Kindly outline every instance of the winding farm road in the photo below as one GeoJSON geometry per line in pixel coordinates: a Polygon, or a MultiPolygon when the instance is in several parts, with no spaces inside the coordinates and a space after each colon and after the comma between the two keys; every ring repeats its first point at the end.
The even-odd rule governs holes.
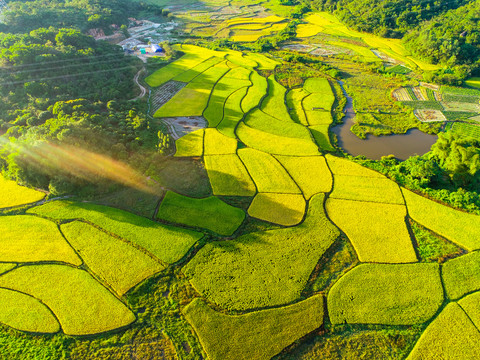
{"type": "Polygon", "coordinates": [[[145,69],[146,68],[142,68],[142,69],[138,71],[134,78],[135,83],[139,86],[141,92],[140,95],[130,100],[133,100],[131,101],[137,100],[144,97],[147,91],[147,90],[144,86],[139,83],[139,79],[140,75],[145,69]]]}

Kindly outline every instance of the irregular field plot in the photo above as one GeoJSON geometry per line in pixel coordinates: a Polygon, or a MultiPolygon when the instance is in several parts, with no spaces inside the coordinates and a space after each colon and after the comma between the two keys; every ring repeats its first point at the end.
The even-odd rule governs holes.
{"type": "Polygon", "coordinates": [[[272,156],[266,153],[256,150],[248,148],[238,150],[238,155],[247,168],[255,183],[259,192],[286,193],[301,194],[300,190],[293,180],[277,160],[272,156]]]}
{"type": "Polygon", "coordinates": [[[250,53],[246,55],[247,58],[257,62],[258,66],[257,69],[260,70],[271,70],[273,71],[276,67],[276,66],[280,64],[279,62],[270,58],[269,58],[262,54],[256,53],[250,53]]]}
{"type": "Polygon", "coordinates": [[[155,112],[154,117],[170,117],[193,116],[201,116],[207,104],[213,84],[208,84],[191,83],[182,89],[168,102],[155,112]]]}
{"type": "Polygon", "coordinates": [[[307,126],[309,125],[307,121],[306,115],[304,110],[302,104],[303,99],[310,95],[304,89],[296,88],[298,89],[293,89],[288,92],[286,97],[287,105],[290,110],[289,113],[292,119],[297,123],[307,126]]]}
{"type": "Polygon", "coordinates": [[[335,149],[331,144],[329,136],[329,126],[328,124],[326,125],[318,125],[309,127],[310,130],[316,142],[321,149],[328,151],[335,151],[335,149]]]}
{"type": "Polygon", "coordinates": [[[252,86],[249,87],[246,96],[242,99],[241,106],[244,113],[247,113],[255,107],[259,105],[261,99],[266,95],[268,87],[267,80],[263,77],[259,75],[256,71],[253,71],[251,76],[252,86]]]}
{"type": "Polygon", "coordinates": [[[58,319],[63,330],[68,335],[86,335],[104,332],[125,326],[135,321],[135,316],[127,307],[85,271],[67,266],[57,265],[33,265],[18,268],[0,277],[0,286],[25,293],[38,299],[52,310],[58,319]]]}
{"type": "Polygon", "coordinates": [[[203,156],[203,148],[205,129],[201,129],[196,131],[189,133],[175,141],[176,149],[175,157],[182,157],[203,156]]]}
{"type": "Polygon", "coordinates": [[[81,256],[90,270],[94,273],[120,295],[122,295],[139,283],[164,269],[164,266],[160,264],[148,255],[126,243],[107,234],[88,224],[76,221],[61,226],[62,231],[70,243],[81,256]]]}
{"type": "Polygon", "coordinates": [[[0,322],[18,330],[37,333],[54,333],[59,331],[60,327],[57,321],[49,309],[36,299],[30,296],[11,290],[0,288],[0,322]]]}
{"type": "Polygon", "coordinates": [[[438,264],[418,264],[362,264],[356,267],[338,280],[331,289],[328,295],[328,307],[330,319],[333,324],[371,324],[402,325],[421,324],[432,318],[443,303],[443,291],[438,264]]]}
{"type": "Polygon", "coordinates": [[[460,298],[469,292],[480,290],[480,252],[473,252],[448,261],[443,264],[442,275],[446,293],[449,298],[454,300],[460,298]]]}
{"type": "Polygon", "coordinates": [[[461,299],[458,303],[466,313],[475,326],[480,332],[480,292],[476,292],[471,294],[461,299]]]}
{"type": "Polygon", "coordinates": [[[89,203],[83,203],[68,201],[54,201],[32,209],[27,212],[51,218],[64,220],[75,219],[83,219],[88,221],[137,245],[142,247],[163,261],[170,264],[180,260],[203,234],[189,230],[176,228],[156,223],[146,218],[142,217],[117,209],[89,203]]]}
{"type": "Polygon", "coordinates": [[[181,82],[185,82],[187,83],[192,82],[195,78],[199,77],[202,73],[206,71],[212,67],[224,61],[224,59],[219,57],[212,57],[202,62],[196,66],[174,78],[172,80],[181,82]]]}
{"type": "Polygon", "coordinates": [[[249,215],[256,218],[277,224],[287,226],[291,226],[296,225],[301,222],[305,213],[306,202],[303,196],[298,194],[258,193],[252,202],[248,210],[249,215]]]}
{"type": "Polygon", "coordinates": [[[6,216],[0,217],[0,261],[5,262],[26,262],[49,261],[57,261],[69,263],[75,265],[80,265],[82,262],[75,253],[62,236],[56,224],[48,220],[33,216],[18,215],[16,216],[6,216]]]}
{"type": "Polygon", "coordinates": [[[205,156],[204,158],[205,164],[212,187],[214,195],[251,196],[255,194],[256,190],[255,186],[245,167],[236,154],[232,154],[230,155],[225,155],[205,156]]]}
{"type": "Polygon", "coordinates": [[[285,99],[286,89],[280,84],[276,81],[274,75],[273,75],[268,78],[268,95],[263,101],[261,105],[261,110],[267,114],[282,121],[291,122],[292,120],[287,110],[285,103],[285,99]]]}
{"type": "Polygon", "coordinates": [[[45,194],[41,192],[25,187],[21,186],[17,184],[13,181],[7,180],[0,174],[0,191],[1,195],[0,200],[0,208],[5,208],[17,206],[36,202],[42,200],[45,196],[45,194]]]}
{"type": "Polygon", "coordinates": [[[364,167],[352,161],[328,154],[325,156],[330,169],[334,175],[345,175],[366,177],[370,177],[385,178],[385,176],[377,172],[364,167]]]}
{"type": "Polygon", "coordinates": [[[307,128],[299,124],[292,122],[287,122],[281,121],[269,115],[258,109],[257,109],[248,114],[245,120],[245,124],[252,128],[275,135],[285,137],[303,139],[307,141],[311,141],[311,135],[307,128]]]}
{"type": "Polygon", "coordinates": [[[235,139],[235,129],[237,125],[243,118],[244,114],[241,108],[241,102],[247,93],[249,88],[245,87],[240,89],[235,92],[226,100],[223,119],[217,127],[218,131],[225,135],[235,139]]]}
{"type": "Polygon", "coordinates": [[[275,355],[296,340],[311,332],[323,324],[323,297],[315,296],[298,303],[281,308],[264,310],[236,316],[226,315],[215,311],[199,299],[193,300],[183,311],[187,319],[193,326],[209,358],[213,360],[268,359],[275,355]]]}
{"type": "Polygon", "coordinates": [[[426,329],[421,336],[410,354],[406,360],[442,359],[452,359],[473,360],[477,359],[480,352],[480,333],[475,326],[462,309],[457,303],[449,303],[438,316],[426,329]]]}
{"type": "Polygon", "coordinates": [[[324,194],[319,194],[311,199],[306,219],[301,225],[291,228],[252,233],[244,235],[234,240],[209,243],[199,251],[195,257],[184,267],[184,271],[194,287],[209,300],[226,309],[243,310],[269,306],[282,305],[298,299],[320,258],[340,234],[337,228],[326,218],[323,207],[324,194]]]}
{"type": "Polygon", "coordinates": [[[233,138],[227,136],[223,134],[216,129],[212,128],[205,129],[204,144],[204,155],[214,155],[235,154],[237,147],[237,140],[233,138]]]}
{"type": "Polygon", "coordinates": [[[344,231],[352,243],[356,251],[361,262],[399,263],[416,262],[417,259],[405,220],[406,214],[406,208],[402,205],[365,202],[351,200],[337,199],[328,199],[326,205],[327,212],[331,220],[344,231]]]}
{"type": "Polygon", "coordinates": [[[403,205],[404,201],[399,186],[391,180],[386,178],[375,178],[352,176],[336,175],[334,179],[334,187],[330,198],[344,199],[373,202],[395,204],[399,204],[403,205]]]}
{"type": "Polygon", "coordinates": [[[237,129],[236,134],[241,141],[249,147],[272,154],[300,156],[319,155],[318,147],[314,144],[312,140],[308,140],[275,135],[267,132],[252,128],[242,123],[240,123],[237,129]]]}
{"type": "Polygon", "coordinates": [[[222,235],[231,235],[236,231],[243,221],[245,217],[244,211],[227,204],[215,197],[200,199],[190,198],[168,191],[159,208],[158,214],[158,218],[175,223],[184,224],[190,226],[200,227],[208,229],[222,235]]]}
{"type": "Polygon", "coordinates": [[[470,251],[480,249],[480,216],[466,213],[435,202],[414,193],[406,189],[402,189],[409,212],[410,217],[415,221],[470,251]]]}

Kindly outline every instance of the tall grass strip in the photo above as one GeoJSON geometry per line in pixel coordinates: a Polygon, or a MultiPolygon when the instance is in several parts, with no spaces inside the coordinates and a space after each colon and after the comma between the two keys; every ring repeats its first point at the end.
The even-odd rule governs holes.
{"type": "Polygon", "coordinates": [[[425,330],[406,360],[449,359],[476,360],[480,351],[480,333],[472,322],[462,309],[457,303],[449,303],[437,317],[425,330]]]}
{"type": "Polygon", "coordinates": [[[480,249],[480,216],[466,213],[440,204],[402,188],[410,216],[412,219],[460,246],[470,251],[480,249]]]}
{"type": "Polygon", "coordinates": [[[285,226],[291,226],[299,224],[303,219],[305,212],[306,203],[304,197],[299,194],[288,194],[266,193],[260,193],[255,196],[248,210],[249,215],[256,218],[273,223],[285,226]]]}
{"type": "Polygon", "coordinates": [[[472,253],[464,255],[454,259],[449,260],[443,264],[442,275],[446,293],[448,297],[453,300],[458,299],[471,292],[480,290],[480,252],[477,251],[472,253]]]}
{"type": "Polygon", "coordinates": [[[175,141],[176,149],[175,157],[186,157],[201,156],[203,155],[204,139],[205,130],[201,129],[187,134],[180,138],[175,141]]]}
{"type": "Polygon", "coordinates": [[[135,319],[134,314],[120,301],[85,271],[67,266],[57,265],[33,265],[18,268],[0,277],[0,286],[28,294],[38,299],[52,310],[58,319],[65,334],[70,335],[87,335],[105,332],[131,324],[135,319]]]}
{"type": "Polygon", "coordinates": [[[421,324],[433,317],[443,303],[443,291],[438,264],[416,263],[418,264],[361,264],[350,271],[336,282],[328,293],[328,306],[330,321],[334,324],[371,324],[394,325],[408,325],[421,324]]]}
{"type": "Polygon", "coordinates": [[[82,257],[88,268],[107,284],[116,292],[121,296],[133,287],[139,283],[166,268],[141,251],[124,242],[113,237],[103,232],[88,224],[77,221],[62,225],[61,229],[65,236],[75,249],[82,257]]]}
{"type": "Polygon", "coordinates": [[[344,231],[352,243],[356,251],[361,262],[396,263],[401,263],[416,262],[417,259],[405,220],[406,214],[406,208],[402,205],[374,203],[340,199],[328,199],[326,205],[326,209],[330,218],[338,227],[344,231]]]}
{"type": "Polygon", "coordinates": [[[289,175],[277,160],[272,156],[266,153],[250,148],[246,148],[238,150],[238,155],[244,164],[255,183],[259,192],[276,193],[285,193],[300,194],[301,191],[289,175]]]}
{"type": "Polygon", "coordinates": [[[313,156],[303,157],[283,156],[277,155],[276,158],[283,166],[292,177],[301,190],[307,200],[308,200],[314,195],[321,192],[326,193],[331,191],[333,182],[332,175],[323,156],[313,156]]]}
{"type": "Polygon", "coordinates": [[[233,154],[229,155],[204,156],[205,165],[212,187],[214,195],[239,196],[253,196],[256,192],[255,186],[245,167],[237,155],[233,154]]]}
{"type": "Polygon", "coordinates": [[[326,217],[323,206],[324,194],[318,194],[311,199],[305,221],[299,225],[291,228],[250,233],[233,240],[207,243],[184,268],[184,272],[198,292],[214,303],[225,309],[242,310],[284,305],[298,299],[302,292],[319,260],[340,234],[338,230],[326,217]]]}
{"type": "Polygon", "coordinates": [[[191,198],[169,191],[165,196],[158,210],[158,218],[175,223],[196,227],[206,228],[221,235],[232,235],[242,223],[245,218],[244,210],[228,205],[216,197],[210,197],[202,199],[197,199],[191,198]]]}
{"type": "Polygon", "coordinates": [[[16,291],[0,288],[0,322],[13,328],[22,331],[37,333],[55,333],[59,331],[60,327],[54,316],[48,308],[36,299],[32,297],[16,291]]]}
{"type": "Polygon", "coordinates": [[[291,343],[318,328],[323,324],[323,298],[317,295],[298,303],[281,308],[258,311],[242,315],[226,315],[215,311],[198,298],[192,301],[183,311],[188,321],[194,328],[209,359],[216,360],[236,360],[269,359],[280,352],[291,343]]]}
{"type": "Polygon", "coordinates": [[[0,236],[1,240],[0,255],[0,261],[5,262],[26,262],[49,261],[56,261],[68,263],[75,265],[81,265],[82,262],[62,236],[56,224],[48,220],[34,216],[18,215],[16,216],[4,216],[0,217],[0,236]]]}
{"type": "Polygon", "coordinates": [[[161,260],[169,264],[174,263],[182,258],[189,250],[204,234],[189,230],[176,228],[160,224],[143,217],[139,216],[117,209],[105,206],[88,203],[84,203],[68,201],[54,201],[29,210],[28,212],[39,215],[59,220],[80,219],[86,220],[139,246],[142,247],[161,260]]]}
{"type": "Polygon", "coordinates": [[[214,155],[235,154],[237,147],[237,140],[233,138],[227,136],[223,134],[214,128],[205,128],[204,145],[204,155],[214,155]]]}
{"type": "Polygon", "coordinates": [[[17,206],[36,202],[42,200],[45,196],[45,194],[36,190],[21,186],[17,184],[13,181],[5,179],[0,173],[0,193],[2,194],[0,198],[0,208],[5,208],[17,206]]]}

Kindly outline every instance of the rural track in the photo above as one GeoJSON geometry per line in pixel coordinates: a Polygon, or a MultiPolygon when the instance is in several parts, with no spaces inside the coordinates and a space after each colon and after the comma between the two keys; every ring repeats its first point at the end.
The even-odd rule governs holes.
{"type": "Polygon", "coordinates": [[[137,100],[144,97],[147,91],[147,90],[144,86],[140,84],[139,79],[140,75],[145,69],[146,68],[142,68],[142,69],[138,71],[134,78],[135,83],[138,85],[141,91],[140,95],[130,100],[132,101],[137,100]]]}

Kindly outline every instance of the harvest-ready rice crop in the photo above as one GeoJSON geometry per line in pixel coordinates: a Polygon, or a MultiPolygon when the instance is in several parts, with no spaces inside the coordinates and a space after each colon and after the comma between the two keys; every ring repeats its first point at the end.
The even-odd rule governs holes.
{"type": "Polygon", "coordinates": [[[274,74],[268,78],[268,95],[263,101],[261,105],[261,110],[266,113],[275,118],[282,121],[291,122],[292,120],[289,114],[285,104],[285,97],[286,91],[285,87],[278,83],[275,79],[274,74]]]}
{"type": "Polygon", "coordinates": [[[205,128],[204,143],[204,155],[214,155],[235,154],[237,147],[237,140],[223,134],[214,128],[205,128]]]}
{"type": "Polygon", "coordinates": [[[41,200],[45,197],[45,193],[36,190],[21,186],[17,184],[13,181],[5,179],[0,173],[0,192],[2,195],[0,199],[0,208],[5,208],[17,206],[36,202],[41,200]]]}
{"type": "Polygon", "coordinates": [[[305,213],[306,203],[304,197],[300,194],[289,194],[267,193],[260,193],[255,196],[248,210],[249,215],[262,220],[285,226],[291,226],[296,225],[302,221],[305,213]]]}
{"type": "Polygon", "coordinates": [[[180,157],[184,157],[203,156],[203,148],[205,129],[201,129],[187,134],[180,138],[175,141],[176,149],[175,156],[180,157]]]}
{"type": "Polygon", "coordinates": [[[458,299],[468,293],[480,290],[480,252],[477,251],[472,253],[464,255],[454,259],[449,260],[443,264],[442,275],[446,293],[449,298],[453,300],[458,299]]]}

